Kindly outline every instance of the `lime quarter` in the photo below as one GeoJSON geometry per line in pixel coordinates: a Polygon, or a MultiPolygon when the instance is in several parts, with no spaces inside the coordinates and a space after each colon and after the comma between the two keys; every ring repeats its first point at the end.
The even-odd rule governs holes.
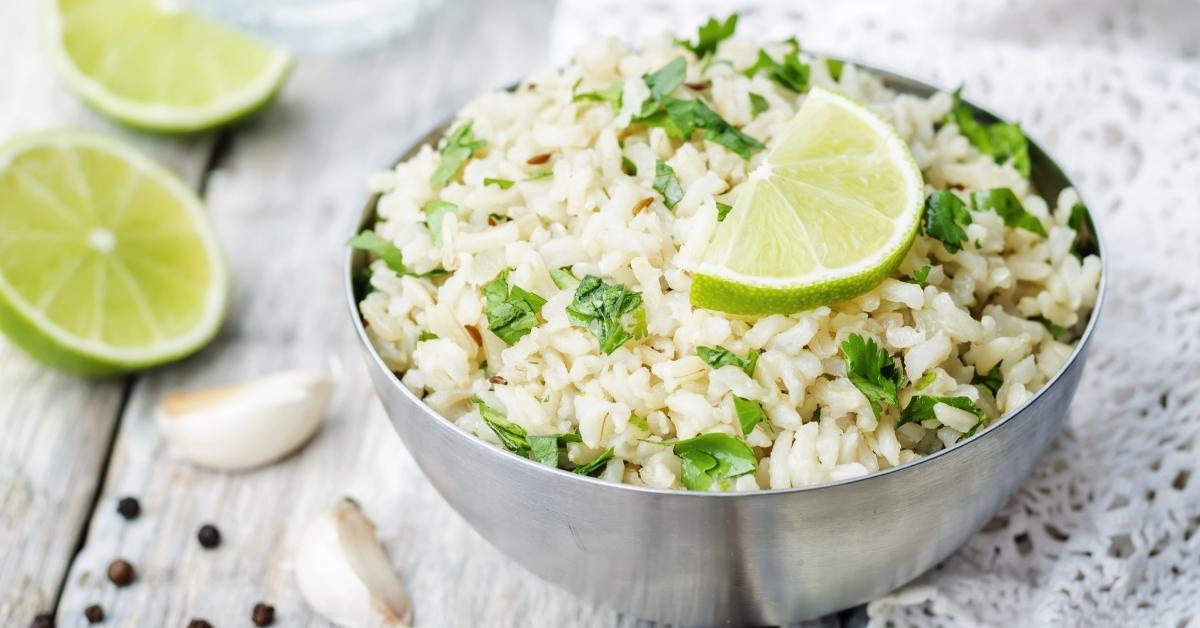
{"type": "Polygon", "coordinates": [[[162,364],[195,352],[214,336],[223,320],[229,290],[226,270],[216,239],[197,197],[178,178],[129,147],[97,135],[69,132],[28,134],[0,147],[0,329],[34,357],[50,365],[86,375],[110,375],[162,364]]]}

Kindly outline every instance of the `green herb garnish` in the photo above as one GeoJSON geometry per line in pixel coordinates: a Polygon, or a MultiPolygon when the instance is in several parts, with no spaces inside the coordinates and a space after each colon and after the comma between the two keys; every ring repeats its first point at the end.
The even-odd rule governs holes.
{"type": "Polygon", "coordinates": [[[508,270],[505,270],[496,278],[483,286],[486,313],[488,321],[488,329],[510,346],[514,344],[540,324],[538,313],[546,301],[542,297],[514,285],[510,286],[507,281],[508,270]]]}
{"type": "Polygon", "coordinates": [[[1053,323],[1043,317],[1039,316],[1032,319],[1042,324],[1056,341],[1063,341],[1069,337],[1070,331],[1066,328],[1053,323]]]}
{"type": "Polygon", "coordinates": [[[889,353],[870,338],[866,338],[858,334],[852,334],[840,345],[845,358],[847,376],[867,399],[877,420],[884,406],[898,406],[898,393],[906,381],[903,371],[889,353]]]}
{"type": "Polygon", "coordinates": [[[623,173],[629,176],[636,176],[638,172],[636,164],[626,156],[622,155],[622,163],[621,168],[623,173]]]}
{"type": "Polygon", "coordinates": [[[756,117],[761,113],[769,110],[770,106],[766,98],[754,92],[749,92],[748,96],[751,105],[752,117],[756,117]]]}
{"type": "Polygon", "coordinates": [[[639,114],[632,121],[650,126],[662,127],[674,139],[689,140],[696,130],[703,130],[705,139],[726,147],[745,159],[749,159],[752,153],[763,148],[763,144],[754,138],[747,135],[731,125],[701,101],[697,99],[679,99],[669,95],[683,83],[686,75],[686,62],[683,57],[678,57],[659,70],[643,77],[651,93],[650,97],[645,101],[639,114]]]}
{"type": "Polygon", "coordinates": [[[438,335],[427,330],[424,330],[419,333],[417,340],[420,342],[437,339],[440,337],[438,335]]]}
{"type": "Polygon", "coordinates": [[[495,185],[504,190],[511,188],[516,183],[512,180],[497,178],[484,178],[483,182],[484,186],[491,185],[495,185]]]}
{"type": "Polygon", "coordinates": [[[609,448],[592,461],[586,464],[576,467],[573,472],[580,475],[591,476],[597,471],[602,469],[607,465],[608,461],[612,459],[614,454],[614,450],[609,448]]]}
{"type": "Polygon", "coordinates": [[[726,348],[718,345],[714,347],[700,346],[696,348],[698,354],[711,368],[716,369],[729,365],[736,366],[745,372],[748,376],[752,376],[759,354],[757,350],[750,350],[745,358],[741,358],[726,348]]]}
{"type": "Polygon", "coordinates": [[[553,171],[550,169],[544,169],[530,174],[524,181],[533,181],[553,176],[553,171]]]}
{"type": "Polygon", "coordinates": [[[649,427],[648,422],[646,418],[635,415],[630,415],[629,423],[640,429],[644,431],[649,431],[649,427]]]}
{"type": "Polygon", "coordinates": [[[952,254],[959,251],[967,237],[964,227],[972,223],[972,218],[963,201],[950,190],[939,190],[930,194],[925,201],[922,223],[924,233],[941,241],[946,251],[952,254]]]}
{"type": "Polygon", "coordinates": [[[699,27],[695,44],[686,39],[676,38],[675,43],[693,52],[697,58],[702,59],[716,52],[720,42],[733,36],[738,20],[738,14],[734,13],[726,18],[724,22],[720,22],[710,17],[708,21],[699,27]]]}
{"type": "Polygon", "coordinates": [[[825,61],[827,70],[833,81],[840,82],[840,80],[844,66],[844,62],[842,60],[831,58],[826,58],[825,61]]]}
{"type": "Polygon", "coordinates": [[[557,287],[562,290],[570,289],[576,286],[580,281],[574,276],[569,267],[556,268],[549,271],[552,280],[557,287]]]}
{"type": "Polygon", "coordinates": [[[904,277],[900,280],[910,283],[913,283],[925,287],[927,279],[932,267],[929,265],[925,265],[914,272],[912,277],[904,277]]]}
{"type": "Polygon", "coordinates": [[[1096,231],[1089,212],[1083,203],[1077,201],[1071,208],[1068,220],[1068,226],[1075,231],[1075,237],[1071,249],[1072,253],[1081,259],[1089,255],[1099,255],[1099,243],[1096,235],[1096,231]]]}
{"type": "Polygon", "coordinates": [[[752,66],[742,71],[745,76],[752,77],[761,71],[765,71],[769,79],[785,88],[798,93],[802,93],[807,90],[810,76],[810,67],[798,59],[798,48],[785,54],[782,63],[777,62],[764,50],[759,50],[756,61],[752,66]]]}
{"type": "Polygon", "coordinates": [[[576,325],[588,329],[597,339],[600,351],[605,354],[610,354],[629,340],[639,337],[634,333],[640,331],[635,311],[642,310],[642,325],[644,328],[644,310],[640,293],[629,290],[626,286],[619,284],[607,284],[594,275],[588,275],[582,279],[576,289],[574,300],[566,309],[567,316],[576,325]],[[624,320],[628,314],[633,327],[632,331],[626,329],[624,320]]]}
{"type": "Polygon", "coordinates": [[[1003,383],[1003,379],[1000,369],[1000,364],[997,364],[985,374],[981,375],[977,372],[972,381],[973,384],[980,385],[989,390],[994,396],[1003,383]]]}
{"type": "Polygon", "coordinates": [[[426,216],[425,222],[426,226],[430,232],[433,244],[437,247],[441,247],[443,243],[443,217],[449,214],[457,214],[458,207],[456,204],[439,200],[432,200],[424,204],[423,211],[426,216]]]}
{"type": "Polygon", "coordinates": [[[760,404],[757,402],[734,395],[733,400],[735,412],[738,418],[743,435],[749,435],[755,426],[761,423],[765,423],[769,425],[769,421],[760,404]]]}
{"type": "Polygon", "coordinates": [[[937,377],[936,371],[929,371],[919,380],[914,384],[914,389],[919,391],[925,389],[935,381],[937,377]]]}
{"type": "Polygon", "coordinates": [[[1003,219],[1005,225],[1014,228],[1022,228],[1047,238],[1048,233],[1040,221],[1032,214],[1026,210],[1010,188],[994,188],[992,189],[973,192],[971,197],[973,208],[977,211],[991,211],[1000,215],[1003,219]]]}
{"type": "Polygon", "coordinates": [[[733,207],[731,205],[719,202],[715,202],[717,210],[717,218],[718,222],[722,222],[726,218],[733,207]]]}
{"type": "Polygon", "coordinates": [[[689,491],[706,491],[716,482],[720,482],[754,472],[757,468],[757,459],[752,449],[739,439],[722,433],[709,433],[673,443],[673,452],[682,459],[682,482],[689,491]]]}
{"type": "Polygon", "coordinates": [[[612,105],[614,110],[620,110],[623,97],[623,85],[620,81],[603,89],[590,92],[576,93],[571,100],[575,101],[590,100],[590,101],[607,102],[612,105]]]}
{"type": "Polygon", "coordinates": [[[1018,124],[1000,122],[989,124],[978,123],[972,111],[961,99],[961,87],[953,93],[953,107],[943,120],[943,123],[954,123],[962,134],[980,151],[993,157],[996,163],[1003,164],[1010,161],[1015,169],[1027,179],[1030,174],[1030,161],[1027,139],[1018,124]]]}
{"type": "Polygon", "coordinates": [[[402,276],[412,274],[405,266],[401,250],[389,240],[381,236],[372,230],[368,229],[356,235],[347,241],[347,245],[353,249],[364,250],[374,254],[384,261],[386,265],[398,275],[402,276]]]}
{"type": "Polygon", "coordinates": [[[683,191],[673,168],[659,159],[656,163],[656,175],[653,181],[653,188],[663,196],[664,203],[669,209],[673,209],[683,197],[683,191]]]}
{"type": "Polygon", "coordinates": [[[941,403],[975,414],[981,423],[987,419],[983,411],[972,402],[970,398],[963,396],[948,397],[919,395],[913,397],[905,408],[896,424],[897,428],[905,424],[914,422],[918,423],[931,419],[937,418],[934,412],[934,406],[941,403]]]}
{"type": "Polygon", "coordinates": [[[468,121],[460,126],[447,137],[444,145],[440,151],[441,158],[430,180],[431,184],[434,188],[440,188],[449,184],[457,175],[463,164],[478,150],[486,146],[487,142],[481,139],[476,140],[471,130],[472,122],[468,121]]]}

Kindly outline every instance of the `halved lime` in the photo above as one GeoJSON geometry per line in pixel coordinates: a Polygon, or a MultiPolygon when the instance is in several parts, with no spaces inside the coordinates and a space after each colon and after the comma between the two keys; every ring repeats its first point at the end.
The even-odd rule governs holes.
{"type": "Polygon", "coordinates": [[[922,211],[923,179],[903,139],[883,120],[850,99],[816,87],[810,91],[790,126],[765,160],[744,183],[730,213],[720,225],[692,282],[691,301],[695,306],[741,315],[784,314],[848,299],[871,289],[895,270],[912,243],[922,211]]]}
{"type": "Polygon", "coordinates": [[[25,135],[0,148],[0,329],[34,357],[57,367],[88,375],[108,375],[157,365],[191,354],[213,338],[223,318],[228,294],[228,277],[215,236],[195,194],[176,177],[129,147],[96,135],[62,131],[25,135]]]}
{"type": "Polygon", "coordinates": [[[49,0],[49,39],[63,76],[70,87],[102,113],[131,126],[158,131],[185,132],[211,128],[245,116],[266,104],[281,86],[291,61],[285,51],[267,46],[182,9],[183,0],[49,0]]]}

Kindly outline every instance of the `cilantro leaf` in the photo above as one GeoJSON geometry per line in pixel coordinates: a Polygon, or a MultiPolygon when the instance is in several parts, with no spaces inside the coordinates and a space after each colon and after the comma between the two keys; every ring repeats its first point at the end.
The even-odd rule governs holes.
{"type": "Polygon", "coordinates": [[[655,72],[642,76],[650,91],[650,98],[643,104],[642,115],[646,115],[648,106],[654,108],[666,97],[683,84],[686,78],[687,64],[685,58],[681,56],[676,58],[655,72]]]}
{"type": "Polygon", "coordinates": [[[734,395],[733,400],[734,407],[743,435],[749,435],[753,428],[760,423],[769,423],[765,413],[759,403],[734,395]]]}
{"type": "Polygon", "coordinates": [[[932,267],[929,265],[925,265],[915,271],[914,272],[912,277],[904,277],[900,280],[910,283],[913,283],[925,287],[927,279],[932,267]]]}
{"type": "Polygon", "coordinates": [[[898,393],[905,383],[904,373],[887,351],[881,347],[872,339],[856,334],[852,334],[840,345],[845,358],[847,375],[850,380],[866,397],[877,419],[879,418],[883,407],[898,405],[898,393]]]}
{"type": "Polygon", "coordinates": [[[972,222],[972,218],[963,201],[950,190],[939,190],[930,194],[925,201],[922,223],[923,233],[941,241],[946,251],[952,254],[959,251],[967,237],[964,227],[972,222]]]}
{"type": "Polygon", "coordinates": [[[391,241],[379,235],[372,230],[367,229],[348,240],[346,245],[354,249],[364,250],[374,254],[385,262],[387,266],[399,276],[410,275],[414,274],[405,267],[401,250],[391,241]]]}
{"type": "Polygon", "coordinates": [[[719,202],[715,202],[717,210],[717,218],[718,222],[722,222],[726,218],[733,207],[731,205],[719,202]]]}
{"type": "Polygon", "coordinates": [[[651,92],[650,96],[643,104],[640,112],[632,121],[650,126],[662,127],[674,139],[689,140],[696,130],[705,131],[705,139],[724,146],[745,159],[749,159],[753,152],[764,148],[762,143],[737,129],[726,121],[699,99],[680,99],[668,95],[681,85],[686,75],[686,63],[682,57],[678,57],[662,69],[643,77],[651,92]]]}
{"type": "Polygon", "coordinates": [[[552,177],[554,172],[550,169],[543,169],[543,170],[532,172],[524,181],[532,181],[550,177],[552,177]]]}
{"type": "Polygon", "coordinates": [[[991,211],[1000,215],[1003,219],[1006,226],[1025,229],[1047,238],[1048,233],[1040,221],[1032,214],[1027,211],[1010,188],[994,188],[992,189],[973,192],[971,196],[972,205],[976,211],[991,211]]]}
{"type": "Polygon", "coordinates": [[[941,403],[975,414],[981,423],[987,418],[984,412],[972,402],[970,398],[963,396],[956,396],[952,397],[919,395],[913,397],[903,411],[895,427],[899,427],[905,424],[915,422],[919,423],[926,420],[937,418],[933,407],[941,403]]]}
{"type": "Polygon", "coordinates": [[[915,384],[914,389],[919,391],[925,389],[935,381],[937,377],[936,371],[929,371],[919,380],[915,384]]]}
{"type": "Polygon", "coordinates": [[[1099,245],[1096,235],[1096,231],[1089,212],[1083,203],[1077,202],[1071,208],[1068,220],[1068,226],[1075,231],[1075,237],[1071,249],[1072,253],[1081,259],[1089,255],[1099,255],[1099,245]]]}
{"type": "Polygon", "coordinates": [[[1003,382],[999,364],[997,364],[983,376],[977,372],[972,381],[973,384],[980,385],[992,392],[995,395],[1003,382]]]}
{"type": "Polygon", "coordinates": [[[636,176],[638,172],[636,164],[626,156],[622,155],[622,161],[621,168],[623,173],[629,176],[636,176]]]}
{"type": "Polygon", "coordinates": [[[528,435],[527,439],[529,450],[529,458],[541,464],[556,468],[558,466],[559,450],[558,437],[554,436],[540,436],[528,435]]]}
{"type": "Polygon", "coordinates": [[[484,186],[491,185],[495,185],[504,190],[511,188],[516,183],[512,180],[497,178],[484,178],[483,182],[484,186]]]}
{"type": "Polygon", "coordinates": [[[574,300],[566,309],[567,316],[576,325],[588,329],[597,339],[600,351],[605,354],[611,354],[627,341],[635,338],[635,334],[627,330],[623,323],[623,318],[639,309],[642,303],[641,294],[630,290],[626,286],[619,284],[607,284],[594,275],[588,275],[582,279],[576,289],[574,300]]]}
{"type": "Polygon", "coordinates": [[[482,286],[489,329],[510,346],[514,344],[540,324],[538,312],[546,300],[515,285],[510,286],[507,281],[508,270],[504,270],[497,278],[482,286]]]}
{"type": "Polygon", "coordinates": [[[797,93],[802,93],[808,88],[810,76],[810,67],[799,60],[798,49],[784,54],[782,63],[777,62],[764,50],[759,50],[756,62],[751,66],[743,71],[744,76],[753,77],[761,71],[765,71],[769,79],[783,87],[797,93]]]}
{"type": "Polygon", "coordinates": [[[443,243],[442,231],[443,229],[443,218],[448,214],[456,214],[458,207],[456,204],[439,200],[432,200],[424,204],[423,211],[426,216],[425,222],[428,229],[430,231],[433,244],[437,247],[441,247],[443,243]]]}
{"type": "Polygon", "coordinates": [[[844,62],[842,60],[831,58],[826,58],[825,61],[827,70],[831,78],[836,82],[840,82],[840,80],[844,66],[844,62]]]}
{"type": "Polygon", "coordinates": [[[648,431],[649,427],[648,422],[646,418],[635,415],[630,415],[629,423],[640,429],[644,431],[648,431]]]}
{"type": "Polygon", "coordinates": [[[463,164],[472,157],[475,152],[488,144],[485,140],[475,140],[471,128],[472,122],[468,121],[460,126],[447,137],[444,145],[440,151],[441,158],[430,180],[431,184],[434,188],[445,187],[456,177],[463,164]]]}
{"type": "Polygon", "coordinates": [[[717,347],[697,346],[697,353],[711,368],[716,369],[729,365],[737,366],[745,372],[748,376],[752,376],[759,354],[757,350],[750,350],[746,358],[740,358],[730,350],[718,345],[717,347]]]}
{"type": "Polygon", "coordinates": [[[739,439],[722,433],[707,433],[690,439],[673,442],[673,452],[682,459],[682,482],[689,491],[707,491],[713,483],[752,473],[757,469],[757,459],[752,449],[739,439]]]}
{"type": "Polygon", "coordinates": [[[1060,342],[1066,340],[1070,334],[1070,331],[1066,328],[1053,323],[1043,317],[1039,316],[1032,319],[1042,324],[1055,340],[1060,342]]]}
{"type": "Polygon", "coordinates": [[[577,285],[579,281],[573,274],[569,267],[556,268],[549,271],[552,280],[557,287],[562,290],[568,289],[577,285]]]}
{"type": "Polygon", "coordinates": [[[673,168],[659,159],[656,163],[656,175],[653,181],[653,188],[663,196],[665,205],[672,210],[683,197],[683,191],[673,168]]]}
{"type": "Polygon", "coordinates": [[[702,58],[715,53],[720,42],[731,37],[735,32],[739,14],[733,13],[726,18],[724,22],[720,22],[715,18],[711,18],[704,24],[699,27],[696,43],[692,44],[688,39],[675,38],[675,43],[693,52],[697,58],[702,58]]]}
{"type": "Polygon", "coordinates": [[[1010,161],[1015,169],[1027,179],[1030,174],[1030,159],[1028,151],[1028,142],[1019,125],[1014,123],[1000,123],[984,124],[977,121],[972,110],[961,99],[961,87],[953,93],[953,106],[943,119],[943,123],[954,123],[962,134],[980,151],[993,157],[996,163],[1003,164],[1010,161]]]}
{"type": "Polygon", "coordinates": [[[440,337],[438,335],[427,330],[422,330],[418,336],[417,340],[420,342],[437,339],[440,337]]]}
{"type": "Polygon", "coordinates": [[[592,476],[596,471],[600,470],[606,466],[609,460],[613,458],[614,452],[613,448],[609,448],[594,460],[588,463],[575,468],[573,472],[580,475],[592,476]]]}
{"type": "Polygon", "coordinates": [[[586,100],[610,103],[615,111],[621,108],[623,96],[623,85],[620,81],[602,89],[590,92],[583,92],[574,94],[572,100],[574,102],[586,100]]]}
{"type": "Polygon", "coordinates": [[[490,429],[494,432],[501,443],[506,449],[524,457],[529,453],[529,447],[526,430],[520,426],[508,421],[504,414],[486,404],[483,399],[474,395],[471,400],[477,405],[481,418],[490,429]]]}
{"type": "Polygon", "coordinates": [[[766,98],[759,94],[753,92],[749,92],[748,95],[751,106],[752,117],[756,117],[763,112],[769,110],[770,106],[766,98]]]}

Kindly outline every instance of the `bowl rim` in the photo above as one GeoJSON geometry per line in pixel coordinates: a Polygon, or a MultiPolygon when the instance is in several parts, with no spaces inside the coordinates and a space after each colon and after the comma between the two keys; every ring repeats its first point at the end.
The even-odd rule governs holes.
{"type": "MultiPolygon", "coordinates": [[[[1109,272],[1104,237],[1080,191],[1055,157],[1025,132],[1037,171],[1049,169],[1052,175],[1055,170],[1066,186],[1075,190],[1080,202],[1088,208],[1101,266],[1101,271],[1096,298],[1084,330],[1066,361],[1041,388],[1014,410],[1000,417],[995,424],[973,437],[902,464],[861,476],[802,487],[761,489],[750,491],[691,491],[682,489],[650,487],[609,481],[550,467],[519,456],[490,443],[462,428],[429,406],[401,382],[400,377],[387,366],[367,335],[356,292],[355,260],[364,254],[349,248],[345,254],[345,297],[358,342],[370,357],[370,367],[382,370],[391,385],[422,411],[422,420],[432,420],[438,429],[485,456],[493,457],[498,463],[523,465],[534,473],[546,474],[546,479],[564,478],[597,488],[684,499],[756,499],[782,495],[836,490],[851,485],[883,478],[890,475],[912,473],[943,458],[965,455],[978,442],[1011,425],[1056,384],[1082,355],[1098,323],[1106,296],[1109,272]]],[[[866,63],[850,57],[829,55],[816,51],[805,51],[820,57],[835,58],[880,76],[887,87],[901,93],[925,92],[929,95],[936,92],[953,93],[939,83],[873,63],[866,63]]],[[[435,142],[455,118],[456,113],[445,118],[410,144],[392,167],[411,157],[426,144],[435,142]]],[[[374,222],[380,193],[372,193],[361,213],[354,219],[352,236],[374,222]]],[[[962,102],[985,120],[1002,121],[990,108],[979,105],[977,101],[962,98],[962,102]]]]}

